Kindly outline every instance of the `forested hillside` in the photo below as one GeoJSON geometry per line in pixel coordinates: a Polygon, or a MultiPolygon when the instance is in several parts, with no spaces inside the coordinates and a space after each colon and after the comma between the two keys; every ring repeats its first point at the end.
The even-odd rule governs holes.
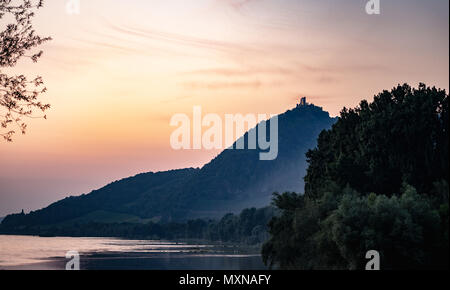
{"type": "MultiPolygon", "coordinates": [[[[181,221],[199,218],[219,218],[230,212],[237,213],[245,208],[266,206],[270,204],[271,194],[275,191],[302,191],[304,186],[302,179],[306,172],[306,151],[316,145],[317,137],[322,130],[330,127],[335,121],[328,113],[312,104],[295,108],[279,115],[279,151],[278,158],[272,161],[259,160],[259,150],[225,150],[201,169],[185,169],[154,173],[146,173],[114,182],[102,188],[81,196],[67,198],[52,204],[46,208],[26,214],[17,214],[6,217],[0,226],[10,232],[16,229],[21,232],[25,228],[44,225],[68,225],[94,222],[109,223],[131,222],[136,223],[181,221]]],[[[248,132],[243,138],[247,140],[248,132]]]]}

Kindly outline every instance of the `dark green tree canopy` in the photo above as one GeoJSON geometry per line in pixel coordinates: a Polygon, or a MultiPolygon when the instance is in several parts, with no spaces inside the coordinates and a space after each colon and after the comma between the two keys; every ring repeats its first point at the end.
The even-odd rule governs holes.
{"type": "Polygon", "coordinates": [[[309,165],[305,179],[305,195],[291,193],[275,194],[274,205],[281,211],[280,215],[273,218],[269,224],[270,239],[263,245],[263,258],[268,265],[288,269],[364,269],[367,262],[365,255],[370,249],[380,252],[382,269],[417,269],[448,268],[449,200],[448,169],[448,96],[445,91],[420,84],[416,90],[405,84],[377,95],[372,103],[363,100],[356,109],[343,109],[339,119],[330,130],[322,131],[318,139],[317,147],[307,153],[309,165]]]}
{"type": "Polygon", "coordinates": [[[347,185],[360,192],[390,195],[399,191],[403,181],[413,185],[420,192],[429,192],[433,187],[433,183],[442,179],[448,180],[449,173],[448,150],[449,141],[448,128],[448,96],[444,90],[428,87],[421,83],[417,89],[405,84],[396,87],[390,91],[384,91],[376,96],[370,105],[365,99],[356,109],[343,109],[338,120],[330,130],[324,131],[319,135],[317,147],[307,153],[309,165],[305,179],[305,193],[310,196],[318,196],[324,187],[332,181],[343,187],[347,185]]]}

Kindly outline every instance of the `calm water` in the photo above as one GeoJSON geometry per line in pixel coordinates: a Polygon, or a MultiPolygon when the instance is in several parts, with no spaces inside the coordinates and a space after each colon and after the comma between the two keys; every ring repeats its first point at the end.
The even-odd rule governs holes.
{"type": "Polygon", "coordinates": [[[252,270],[265,269],[260,256],[256,250],[251,251],[235,246],[221,246],[206,244],[190,244],[167,241],[137,240],[130,240],[110,238],[81,238],[59,237],[9,236],[0,235],[0,269],[37,269],[64,270],[67,260],[65,256],[68,251],[76,251],[80,253],[80,268],[84,270],[105,269],[138,269],[161,270],[207,270],[211,269],[224,270],[252,270]]]}

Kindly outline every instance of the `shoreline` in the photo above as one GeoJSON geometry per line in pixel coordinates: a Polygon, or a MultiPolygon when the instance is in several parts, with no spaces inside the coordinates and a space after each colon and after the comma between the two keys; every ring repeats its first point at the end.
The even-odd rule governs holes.
{"type": "Polygon", "coordinates": [[[22,236],[0,235],[0,241],[3,236],[3,246],[0,252],[0,270],[65,270],[66,263],[71,259],[66,259],[67,249],[71,248],[79,252],[81,270],[262,270],[266,269],[263,263],[259,247],[248,247],[234,244],[193,243],[193,241],[178,241],[132,240],[112,238],[83,238],[22,236]],[[25,248],[22,255],[15,254],[22,243],[25,248]]]}

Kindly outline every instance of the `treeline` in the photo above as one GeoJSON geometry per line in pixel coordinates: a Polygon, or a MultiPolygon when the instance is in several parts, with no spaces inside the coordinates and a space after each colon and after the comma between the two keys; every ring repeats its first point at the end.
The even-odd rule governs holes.
{"type": "Polygon", "coordinates": [[[276,211],[274,207],[267,207],[259,209],[252,208],[243,210],[239,215],[232,214],[228,214],[218,221],[198,219],[182,223],[171,222],[167,223],[160,223],[150,222],[145,224],[133,223],[101,223],[95,222],[66,224],[58,226],[57,225],[47,226],[30,226],[8,227],[3,225],[0,229],[0,234],[23,234],[28,235],[51,236],[92,237],[119,237],[133,239],[143,239],[186,240],[190,239],[211,241],[216,242],[226,242],[253,245],[259,244],[268,239],[267,227],[268,223],[274,215],[276,211]]]}
{"type": "Polygon", "coordinates": [[[307,153],[309,166],[305,180],[305,195],[287,193],[275,196],[274,205],[281,210],[281,214],[273,218],[269,225],[270,238],[263,246],[263,258],[268,265],[285,269],[364,269],[367,262],[365,255],[370,250],[377,250],[381,255],[381,269],[416,269],[449,268],[449,221],[448,96],[445,91],[420,84],[416,90],[406,84],[376,95],[372,103],[363,100],[356,109],[343,109],[337,122],[330,130],[324,131],[319,135],[317,147],[307,153]]]}

